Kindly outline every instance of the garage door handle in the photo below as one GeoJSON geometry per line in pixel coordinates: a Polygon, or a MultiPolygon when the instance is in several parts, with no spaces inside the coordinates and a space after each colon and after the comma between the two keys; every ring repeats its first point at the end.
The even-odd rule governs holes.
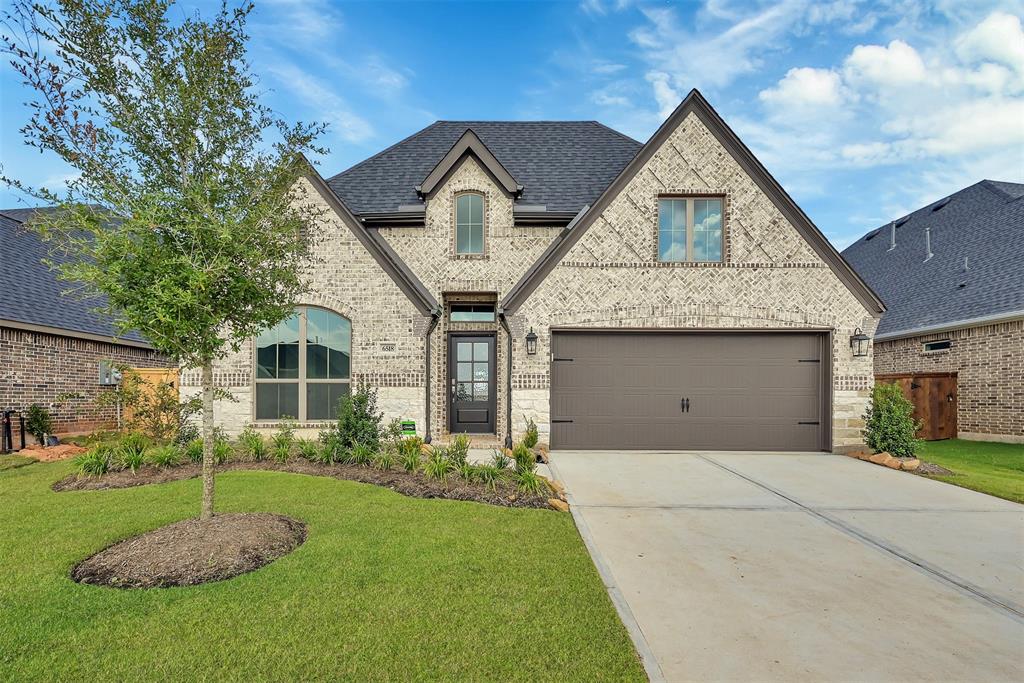
{"type": "Polygon", "coordinates": [[[680,409],[681,407],[681,412],[688,413],[690,408],[690,403],[688,398],[681,398],[680,409]]]}
{"type": "Polygon", "coordinates": [[[551,423],[573,423],[573,419],[553,419],[552,418],[551,423]]]}

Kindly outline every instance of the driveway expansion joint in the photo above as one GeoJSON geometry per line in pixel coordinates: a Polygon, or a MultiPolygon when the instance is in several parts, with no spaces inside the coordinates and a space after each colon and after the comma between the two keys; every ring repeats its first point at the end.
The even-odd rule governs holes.
{"type": "Polygon", "coordinates": [[[1024,607],[991,594],[962,578],[948,572],[894,545],[860,530],[853,526],[825,512],[826,508],[816,508],[809,506],[762,482],[739,472],[723,464],[704,454],[697,454],[697,457],[791,503],[836,529],[866,545],[911,565],[922,573],[971,597],[979,602],[1024,624],[1024,607]]]}

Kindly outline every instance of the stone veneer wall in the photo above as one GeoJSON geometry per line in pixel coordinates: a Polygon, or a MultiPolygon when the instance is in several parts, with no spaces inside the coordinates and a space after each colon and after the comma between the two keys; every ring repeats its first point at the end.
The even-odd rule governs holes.
{"type": "MultiPolygon", "coordinates": [[[[310,184],[303,179],[297,189],[303,199],[327,210],[311,259],[305,270],[309,294],[296,303],[325,308],[348,318],[352,322],[351,383],[365,382],[378,389],[380,404],[386,419],[409,418],[416,420],[418,429],[422,432],[424,421],[424,337],[427,321],[310,184]],[[394,343],[394,351],[384,351],[381,346],[394,343]]],[[[273,429],[274,423],[255,423],[253,378],[254,366],[253,340],[247,340],[238,351],[229,353],[214,365],[214,382],[233,396],[234,401],[216,401],[215,422],[233,436],[250,423],[273,429]]],[[[199,370],[187,370],[182,373],[181,390],[185,397],[199,393],[199,370]]],[[[326,426],[321,421],[302,425],[313,430],[326,426]]]]}
{"type": "Polygon", "coordinates": [[[877,323],[694,114],[690,114],[516,313],[513,332],[517,343],[531,326],[539,334],[538,354],[528,357],[520,344],[515,353],[513,385],[513,414],[532,413],[539,423],[548,419],[542,394],[549,385],[550,330],[554,327],[789,328],[811,327],[833,329],[833,446],[843,446],[860,442],[863,413],[873,381],[872,357],[854,358],[847,342],[858,326],[871,336],[877,323]],[[661,194],[718,194],[725,197],[724,215],[725,259],[722,264],[666,264],[657,261],[657,206],[661,194]]]}
{"type": "Polygon", "coordinates": [[[98,385],[99,361],[111,361],[137,368],[169,367],[170,363],[155,351],[138,347],[23,330],[0,327],[0,409],[26,409],[34,402],[50,410],[58,434],[87,431],[116,426],[116,407],[100,408],[94,404],[100,394],[112,389],[98,385]],[[82,397],[64,401],[58,406],[53,405],[59,395],[75,392],[82,397]]]}
{"type": "Polygon", "coordinates": [[[956,372],[958,392],[957,419],[959,437],[1024,443],[1024,319],[1008,322],[875,343],[874,369],[877,375],[920,372],[956,372]],[[947,340],[953,342],[949,350],[926,352],[923,348],[924,342],[947,340]]]}

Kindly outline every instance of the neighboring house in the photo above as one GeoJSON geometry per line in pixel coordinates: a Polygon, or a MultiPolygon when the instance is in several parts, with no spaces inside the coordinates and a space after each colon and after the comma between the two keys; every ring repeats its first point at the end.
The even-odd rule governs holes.
{"type": "Polygon", "coordinates": [[[843,252],[844,257],[881,296],[888,308],[880,323],[874,341],[874,368],[880,378],[903,378],[926,424],[926,437],[937,438],[959,437],[1024,443],[1024,184],[984,180],[868,233],[843,252]]]}
{"type": "Polygon", "coordinates": [[[59,280],[56,272],[44,264],[44,258],[59,263],[60,255],[50,253],[38,234],[23,225],[36,212],[48,209],[0,209],[0,410],[23,410],[34,403],[50,408],[58,434],[113,426],[116,421],[116,408],[100,408],[94,404],[97,395],[112,388],[100,384],[100,363],[105,361],[137,367],[163,367],[169,365],[144,339],[133,333],[118,337],[111,320],[92,311],[100,302],[96,299],[85,300],[63,292],[73,288],[72,283],[59,280]],[[79,398],[63,400],[70,393],[77,394],[79,398]]]}
{"type": "MultiPolygon", "coordinates": [[[[438,122],[325,182],[312,168],[302,186],[309,198],[331,211],[309,272],[310,289],[291,318],[216,364],[214,380],[236,399],[218,402],[216,420],[231,433],[251,424],[268,428],[291,415],[307,428],[327,424],[337,398],[361,381],[377,388],[385,416],[413,419],[421,435],[438,440],[462,431],[500,442],[522,433],[530,417],[553,448],[823,450],[860,441],[861,416],[873,381],[871,355],[855,356],[850,337],[872,333],[884,306],[701,96],[694,90],[645,145],[595,122],[438,122]]],[[[198,373],[189,371],[182,381],[185,392],[197,392],[198,373]]]]}

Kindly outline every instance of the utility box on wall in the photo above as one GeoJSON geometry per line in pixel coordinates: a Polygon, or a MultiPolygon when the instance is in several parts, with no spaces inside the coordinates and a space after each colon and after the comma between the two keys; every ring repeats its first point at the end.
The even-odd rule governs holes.
{"type": "Polygon", "coordinates": [[[101,360],[99,363],[99,372],[98,383],[102,386],[115,386],[121,381],[121,372],[109,361],[101,360]]]}

